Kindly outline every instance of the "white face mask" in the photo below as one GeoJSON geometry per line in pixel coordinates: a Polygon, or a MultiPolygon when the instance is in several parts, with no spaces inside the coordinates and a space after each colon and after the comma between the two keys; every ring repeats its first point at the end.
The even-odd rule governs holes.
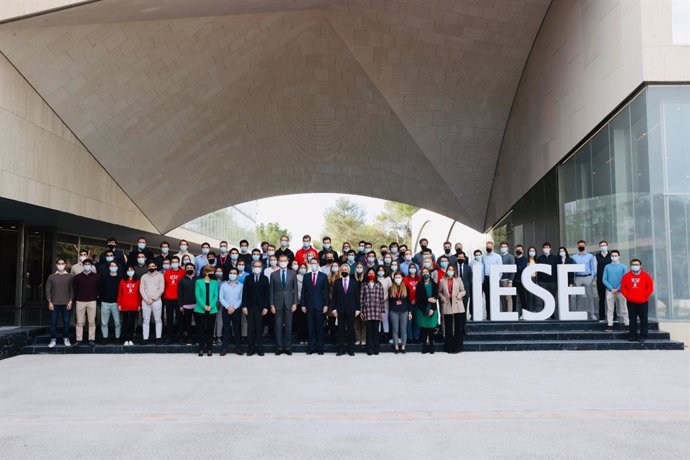
{"type": "Polygon", "coordinates": [[[337,273],[339,271],[339,267],[331,267],[331,272],[333,273],[337,273]]]}
{"type": "Polygon", "coordinates": [[[475,259],[475,261],[480,262],[482,258],[482,256],[480,255],[478,255],[474,257],[475,259]]]}
{"type": "Polygon", "coordinates": [[[618,263],[619,261],[619,257],[617,256],[612,256],[611,259],[612,263],[618,263]]]}
{"type": "Polygon", "coordinates": [[[563,251],[560,251],[559,254],[560,257],[565,257],[566,255],[567,254],[563,251]]]}
{"type": "Polygon", "coordinates": [[[253,271],[253,273],[257,275],[260,274],[261,274],[262,270],[261,267],[254,267],[252,271],[253,271]]]}
{"type": "Polygon", "coordinates": [[[287,267],[288,263],[285,261],[281,261],[280,263],[279,261],[279,265],[281,269],[285,269],[287,267]]]}
{"type": "Polygon", "coordinates": [[[536,256],[536,252],[534,251],[529,251],[528,254],[530,257],[534,257],[536,256]]]}
{"type": "Polygon", "coordinates": [[[92,269],[92,266],[90,265],[84,265],[83,270],[86,273],[90,273],[92,269]]]}
{"type": "Polygon", "coordinates": [[[135,273],[136,272],[129,270],[131,271],[127,271],[127,276],[129,277],[133,277],[135,273]]]}
{"type": "Polygon", "coordinates": [[[181,245],[179,246],[180,252],[186,252],[188,248],[188,246],[186,245],[181,245]]]}
{"type": "Polygon", "coordinates": [[[79,256],[79,261],[82,262],[85,260],[86,260],[87,257],[85,256],[79,256]]]}
{"type": "Polygon", "coordinates": [[[58,271],[62,271],[65,270],[65,264],[57,264],[56,266],[58,271]]]}
{"type": "Polygon", "coordinates": [[[412,260],[412,255],[405,255],[405,260],[409,262],[410,261],[412,260]]]}
{"type": "Polygon", "coordinates": [[[275,260],[271,260],[270,259],[269,264],[271,267],[275,267],[277,265],[277,261],[275,260]]]}
{"type": "Polygon", "coordinates": [[[400,285],[402,281],[402,278],[398,277],[395,278],[395,283],[398,285],[400,285]]]}
{"type": "Polygon", "coordinates": [[[318,271],[319,267],[317,264],[310,264],[311,270],[314,272],[318,271]]]}
{"type": "Polygon", "coordinates": [[[447,276],[449,277],[453,277],[455,273],[454,272],[453,270],[449,270],[448,272],[447,270],[447,276]]]}
{"type": "Polygon", "coordinates": [[[600,250],[602,253],[607,252],[608,248],[607,245],[600,245],[600,250]]]}
{"type": "Polygon", "coordinates": [[[305,268],[301,268],[300,270],[299,268],[299,272],[301,275],[305,275],[306,274],[306,270],[305,268]]]}
{"type": "Polygon", "coordinates": [[[544,255],[550,255],[551,251],[551,249],[549,248],[543,248],[543,251],[544,255]]]}

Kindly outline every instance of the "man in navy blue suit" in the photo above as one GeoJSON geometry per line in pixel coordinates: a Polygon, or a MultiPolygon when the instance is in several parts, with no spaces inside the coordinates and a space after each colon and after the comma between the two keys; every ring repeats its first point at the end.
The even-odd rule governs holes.
{"type": "Polygon", "coordinates": [[[302,297],[301,295],[302,310],[307,316],[309,335],[309,344],[308,355],[316,352],[322,356],[324,352],[324,315],[328,310],[328,280],[326,275],[320,271],[319,266],[318,259],[313,259],[310,263],[311,272],[304,275],[302,286],[302,297]]]}

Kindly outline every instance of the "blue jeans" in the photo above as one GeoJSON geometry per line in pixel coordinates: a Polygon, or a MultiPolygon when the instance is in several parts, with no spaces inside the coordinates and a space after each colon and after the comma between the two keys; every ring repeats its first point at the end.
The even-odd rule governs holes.
{"type": "Polygon", "coordinates": [[[121,322],[120,313],[116,302],[111,303],[105,302],[101,302],[101,327],[104,340],[109,337],[109,321],[111,316],[112,316],[115,328],[115,336],[118,340],[121,335],[121,322]]]}
{"type": "Polygon", "coordinates": [[[54,308],[51,313],[50,321],[50,325],[51,339],[56,339],[56,334],[58,318],[62,315],[63,327],[63,338],[69,338],[69,332],[71,311],[67,309],[67,305],[54,305],[54,308]]]}
{"type": "Polygon", "coordinates": [[[417,314],[417,308],[412,308],[412,320],[407,322],[407,340],[420,340],[420,328],[416,320],[417,314]]]}

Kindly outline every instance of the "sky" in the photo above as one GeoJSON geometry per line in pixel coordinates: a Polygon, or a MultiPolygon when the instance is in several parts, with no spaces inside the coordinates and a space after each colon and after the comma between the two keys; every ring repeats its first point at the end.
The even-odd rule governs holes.
{"type": "Polygon", "coordinates": [[[379,199],[353,195],[318,193],[320,194],[311,194],[287,195],[258,200],[257,207],[257,224],[272,222],[278,222],[282,227],[286,228],[291,232],[293,241],[301,241],[302,234],[310,234],[313,239],[318,239],[323,230],[325,210],[333,204],[338,197],[345,197],[361,205],[366,212],[367,222],[372,223],[376,215],[382,211],[385,201],[379,199]]]}

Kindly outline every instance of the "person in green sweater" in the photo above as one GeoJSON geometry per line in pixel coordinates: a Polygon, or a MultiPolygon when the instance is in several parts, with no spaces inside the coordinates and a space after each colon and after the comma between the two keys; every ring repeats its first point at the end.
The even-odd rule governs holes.
{"type": "Polygon", "coordinates": [[[431,274],[429,269],[425,267],[421,271],[422,282],[418,283],[416,287],[416,306],[418,310],[416,319],[420,329],[420,340],[422,343],[422,353],[434,353],[434,340],[433,333],[438,324],[438,286],[431,278],[431,274]]]}
{"type": "Polygon", "coordinates": [[[194,311],[195,322],[197,326],[197,330],[199,346],[199,356],[202,357],[205,351],[208,356],[212,356],[212,338],[216,315],[218,311],[217,307],[219,292],[218,282],[212,278],[215,270],[211,265],[207,265],[202,268],[201,273],[202,277],[196,280],[195,287],[195,293],[196,303],[194,311]]]}

